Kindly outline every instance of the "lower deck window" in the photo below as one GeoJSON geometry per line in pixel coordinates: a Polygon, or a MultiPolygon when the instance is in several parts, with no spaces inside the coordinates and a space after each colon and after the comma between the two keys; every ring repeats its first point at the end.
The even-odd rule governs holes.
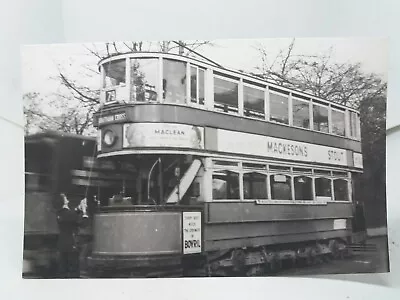
{"type": "Polygon", "coordinates": [[[291,185],[291,176],[278,174],[275,174],[270,176],[271,191],[271,195],[272,199],[277,200],[292,200],[291,185]]]}
{"type": "Polygon", "coordinates": [[[268,199],[267,186],[267,177],[266,175],[253,172],[254,173],[247,173],[243,175],[244,200],[245,199],[268,199]]]}
{"type": "Polygon", "coordinates": [[[297,176],[294,179],[295,200],[313,200],[312,184],[312,180],[310,177],[302,176],[297,176]]]}
{"type": "Polygon", "coordinates": [[[349,200],[348,195],[348,187],[347,180],[341,179],[335,179],[334,182],[334,190],[335,200],[338,201],[347,201],[349,200]]]}
{"type": "Polygon", "coordinates": [[[332,198],[331,189],[331,180],[327,178],[316,178],[315,181],[315,189],[316,197],[327,197],[332,198]]]}
{"type": "Polygon", "coordinates": [[[213,173],[212,179],[213,193],[213,199],[217,200],[220,199],[240,199],[239,182],[239,174],[234,172],[228,171],[219,171],[213,173]]]}

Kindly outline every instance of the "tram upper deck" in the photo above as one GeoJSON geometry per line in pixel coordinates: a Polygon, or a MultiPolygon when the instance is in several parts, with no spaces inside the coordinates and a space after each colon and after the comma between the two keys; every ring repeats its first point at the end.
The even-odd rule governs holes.
{"type": "Polygon", "coordinates": [[[305,93],[281,87],[245,73],[230,70],[185,56],[163,53],[140,52],[111,56],[100,61],[99,66],[101,73],[101,96],[102,109],[96,114],[94,123],[99,128],[100,137],[99,155],[133,153],[132,148],[144,154],[146,149],[157,150],[170,150],[178,148],[182,150],[190,150],[195,154],[207,152],[230,153],[233,148],[236,154],[254,155],[256,157],[268,156],[272,153],[274,158],[308,162],[325,163],[362,169],[360,124],[359,113],[352,108],[327,101],[305,93]],[[104,143],[105,133],[111,131],[122,138],[104,143]],[[326,158],[317,160],[321,149],[325,146],[326,158]],[[171,137],[181,135],[181,139],[171,137]]]}

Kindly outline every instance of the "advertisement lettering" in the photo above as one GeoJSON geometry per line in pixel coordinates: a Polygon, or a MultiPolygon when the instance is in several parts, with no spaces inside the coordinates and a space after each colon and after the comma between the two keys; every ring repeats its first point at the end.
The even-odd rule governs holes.
{"type": "MultiPolygon", "coordinates": [[[[352,162],[348,162],[346,150],[327,146],[295,141],[261,135],[217,129],[217,151],[239,154],[255,155],[280,159],[328,164],[344,166],[348,166],[352,162]]],[[[360,159],[356,156],[357,165],[360,165],[360,159]]]]}
{"type": "Polygon", "coordinates": [[[188,254],[201,253],[202,248],[201,237],[202,239],[201,226],[202,222],[201,221],[201,212],[182,212],[182,227],[183,249],[183,254],[188,254]]]}
{"type": "Polygon", "coordinates": [[[200,149],[204,149],[204,128],[191,125],[167,123],[135,123],[129,124],[124,124],[124,135],[123,146],[124,148],[145,147],[168,147],[181,148],[200,149]]]}

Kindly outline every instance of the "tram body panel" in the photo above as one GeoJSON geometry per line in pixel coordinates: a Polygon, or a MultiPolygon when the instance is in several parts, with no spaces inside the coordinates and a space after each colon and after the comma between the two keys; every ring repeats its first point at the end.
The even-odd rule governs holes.
{"type": "Polygon", "coordinates": [[[121,212],[97,213],[94,217],[94,226],[96,230],[93,237],[93,255],[128,255],[143,256],[152,255],[175,254],[181,253],[182,244],[181,233],[181,214],[178,212],[139,212],[119,211],[121,212]]]}
{"type": "Polygon", "coordinates": [[[205,232],[205,246],[207,251],[215,250],[219,248],[254,247],[265,245],[273,245],[281,243],[290,243],[304,241],[313,241],[328,238],[344,238],[352,235],[352,230],[351,224],[352,216],[352,203],[339,203],[329,202],[325,204],[318,205],[286,204],[265,204],[259,205],[253,202],[218,202],[206,204],[207,218],[205,232]]]}
{"type": "MultiPolygon", "coordinates": [[[[244,118],[235,115],[223,114],[211,111],[182,106],[182,105],[141,103],[143,104],[120,106],[114,108],[104,109],[101,114],[97,114],[97,119],[95,119],[102,132],[107,129],[113,130],[117,136],[121,136],[120,141],[116,140],[116,143],[110,147],[102,147],[101,153],[105,153],[123,147],[120,143],[123,137],[123,125],[126,123],[157,123],[161,124],[166,123],[189,124],[206,128],[206,136],[211,135],[216,128],[220,129],[244,132],[278,138],[284,138],[289,140],[303,142],[314,143],[327,146],[341,148],[356,152],[361,152],[361,143],[358,141],[341,137],[294,127],[284,126],[276,123],[244,118]],[[119,120],[112,124],[105,121],[99,124],[99,121],[108,116],[118,116],[122,114],[126,117],[123,119],[119,120]]],[[[206,138],[206,144],[207,148],[212,145],[206,138]]]]}

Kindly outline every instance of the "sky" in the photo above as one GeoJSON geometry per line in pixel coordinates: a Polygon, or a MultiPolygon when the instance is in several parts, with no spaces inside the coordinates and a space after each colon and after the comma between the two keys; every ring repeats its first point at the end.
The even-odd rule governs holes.
{"type": "MultiPolygon", "coordinates": [[[[81,80],[85,77],[85,84],[94,88],[98,88],[101,79],[94,74],[87,77],[80,75],[82,65],[87,65],[96,70],[98,58],[89,53],[82,44],[53,44],[51,45],[30,45],[22,48],[22,66],[23,92],[38,92],[45,96],[51,95],[60,91],[59,81],[51,78],[56,77],[60,68],[73,78],[81,80]]],[[[382,79],[387,80],[388,64],[388,40],[381,38],[297,38],[295,44],[293,55],[319,55],[326,54],[332,48],[331,61],[335,63],[354,63],[361,62],[362,70],[368,73],[377,73],[382,79]]],[[[261,66],[260,55],[256,47],[263,46],[272,58],[276,56],[282,48],[286,50],[292,39],[283,39],[219,40],[212,41],[214,46],[204,46],[196,51],[225,67],[250,72],[256,71],[256,66],[261,66]]]]}

